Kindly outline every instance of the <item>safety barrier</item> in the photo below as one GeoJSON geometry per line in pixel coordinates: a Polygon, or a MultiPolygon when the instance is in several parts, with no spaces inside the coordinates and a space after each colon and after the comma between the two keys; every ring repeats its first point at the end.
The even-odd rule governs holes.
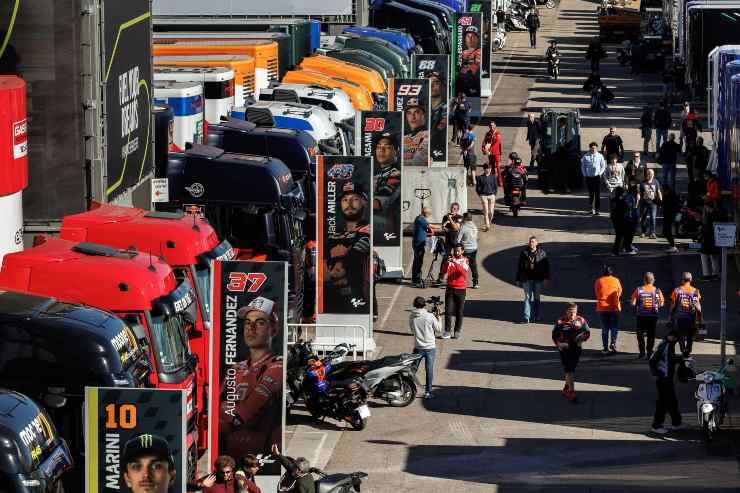
{"type": "Polygon", "coordinates": [[[357,359],[357,354],[360,353],[363,357],[368,358],[367,335],[367,328],[362,325],[324,324],[287,324],[288,331],[287,338],[287,344],[293,344],[301,340],[310,340],[315,351],[321,356],[322,354],[332,350],[335,346],[341,343],[349,343],[352,347],[351,352],[353,359],[357,359]]]}

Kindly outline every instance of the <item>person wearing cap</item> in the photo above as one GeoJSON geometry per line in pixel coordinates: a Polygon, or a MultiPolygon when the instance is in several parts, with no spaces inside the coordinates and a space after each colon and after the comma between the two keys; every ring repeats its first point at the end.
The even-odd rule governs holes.
{"type": "Polygon", "coordinates": [[[266,453],[270,447],[281,435],[283,370],[283,359],[272,351],[272,341],[280,332],[278,305],[273,300],[260,296],[253,299],[246,305],[238,309],[237,316],[243,331],[243,339],[249,350],[249,358],[234,364],[231,369],[235,375],[233,381],[225,380],[221,387],[220,437],[221,449],[233,456],[266,453]]]}
{"type": "Polygon", "coordinates": [[[370,231],[368,217],[368,195],[362,184],[347,180],[341,187],[339,200],[340,206],[340,214],[344,224],[343,228],[338,224],[338,233],[328,238],[329,255],[325,265],[325,305],[337,313],[350,313],[363,312],[369,300],[370,272],[370,231]]]}
{"type": "Polygon", "coordinates": [[[399,228],[396,211],[400,210],[401,192],[401,174],[399,162],[400,149],[396,137],[391,133],[383,133],[377,138],[374,148],[375,167],[373,203],[374,237],[377,242],[382,242],[385,233],[398,233],[399,228]]]}
{"type": "Polygon", "coordinates": [[[429,150],[429,131],[427,123],[427,116],[425,107],[421,105],[422,102],[416,97],[411,97],[406,100],[404,107],[405,122],[403,146],[404,152],[404,166],[428,166],[430,161],[429,150]]]}
{"type": "Polygon", "coordinates": [[[172,492],[171,488],[175,483],[177,473],[174,461],[167,441],[158,435],[143,433],[130,438],[125,444],[123,451],[123,481],[132,493],[165,493],[172,492]]]}

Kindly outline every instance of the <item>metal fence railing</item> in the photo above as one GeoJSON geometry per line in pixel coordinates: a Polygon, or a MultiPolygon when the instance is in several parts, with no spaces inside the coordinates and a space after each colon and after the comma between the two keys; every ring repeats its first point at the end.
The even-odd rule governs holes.
{"type": "Polygon", "coordinates": [[[362,325],[326,324],[287,324],[288,331],[287,338],[287,344],[293,344],[301,340],[305,341],[310,340],[314,349],[320,356],[325,353],[331,350],[337,345],[341,343],[347,343],[353,346],[351,352],[353,359],[357,359],[357,354],[360,353],[366,358],[368,357],[368,347],[367,328],[362,325]]]}

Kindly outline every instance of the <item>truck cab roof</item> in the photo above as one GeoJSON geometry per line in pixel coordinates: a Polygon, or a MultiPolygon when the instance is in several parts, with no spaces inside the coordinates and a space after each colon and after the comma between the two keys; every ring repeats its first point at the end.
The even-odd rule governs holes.
{"type": "MultiPolygon", "coordinates": [[[[53,481],[58,478],[64,471],[72,466],[71,457],[65,443],[59,436],[47,412],[27,396],[7,389],[0,389],[0,472],[7,480],[16,475],[25,475],[27,480],[38,479],[53,481]]],[[[21,487],[23,485],[10,483],[14,486],[21,487]]]]}
{"type": "Polygon", "coordinates": [[[120,386],[120,382],[113,382],[114,378],[133,382],[133,376],[124,374],[143,352],[133,332],[122,320],[110,313],[94,308],[61,302],[56,299],[9,291],[0,291],[0,332],[3,336],[2,346],[8,338],[17,338],[17,342],[3,351],[4,356],[0,362],[0,371],[4,376],[6,382],[27,380],[39,377],[55,383],[62,383],[66,377],[73,381],[82,373],[91,380],[73,382],[78,385],[94,383],[120,386]],[[27,352],[20,340],[25,339],[22,334],[35,334],[35,345],[37,351],[45,351],[49,357],[38,359],[27,352]],[[62,371],[64,375],[56,375],[62,380],[52,380],[54,371],[62,371]]]}
{"type": "Polygon", "coordinates": [[[380,29],[372,27],[362,26],[350,26],[343,29],[342,34],[354,34],[359,36],[380,39],[389,42],[405,51],[409,55],[413,53],[416,44],[412,37],[407,33],[399,30],[391,29],[380,29]]]}
{"type": "Polygon", "coordinates": [[[293,181],[290,170],[283,162],[275,158],[255,155],[229,153],[216,147],[204,145],[195,145],[183,153],[170,154],[170,164],[167,169],[170,174],[170,197],[182,203],[192,202],[209,205],[237,205],[260,204],[290,208],[303,206],[303,197],[293,181]]]}
{"type": "MultiPolygon", "coordinates": [[[[321,108],[301,103],[288,103],[272,101],[259,101],[245,108],[246,115],[244,119],[248,119],[252,111],[269,111],[273,118],[275,127],[292,129],[305,130],[318,141],[335,138],[337,131],[336,127],[327,112],[321,108]]],[[[236,114],[240,112],[235,109],[236,114]]]]}
{"type": "Polygon", "coordinates": [[[341,89],[318,84],[278,83],[273,83],[271,86],[261,91],[260,96],[261,100],[280,100],[279,91],[293,91],[301,103],[314,106],[318,106],[327,111],[333,122],[338,123],[350,119],[354,119],[355,113],[351,100],[345,91],[341,89]]]}
{"type": "Polygon", "coordinates": [[[120,250],[92,243],[82,243],[52,238],[42,244],[26,250],[5,255],[0,272],[0,288],[46,296],[52,296],[61,300],[120,312],[152,310],[154,300],[169,294],[178,286],[170,266],[149,253],[120,250]]]}
{"type": "Polygon", "coordinates": [[[155,212],[134,208],[108,204],[104,204],[96,209],[64,217],[61,228],[60,237],[69,241],[98,243],[123,248],[133,247],[141,251],[162,255],[171,266],[194,265],[198,263],[198,256],[213,249],[218,246],[219,240],[214,230],[205,220],[187,216],[182,213],[155,212]]]}
{"type": "Polygon", "coordinates": [[[304,69],[313,70],[328,74],[352,81],[356,83],[361,84],[374,94],[384,93],[387,89],[387,85],[380,75],[376,71],[348,62],[343,61],[320,55],[313,55],[304,58],[299,66],[304,69]]]}
{"type": "Polygon", "coordinates": [[[368,51],[358,48],[353,48],[330,47],[317,50],[319,54],[365,67],[377,71],[385,80],[396,77],[395,69],[389,62],[368,51]]]}
{"type": "Polygon", "coordinates": [[[349,96],[355,110],[373,110],[373,99],[369,91],[364,87],[360,85],[342,78],[333,77],[317,71],[304,69],[287,71],[282,81],[303,84],[319,84],[325,86],[339,88],[346,92],[349,96]]]}

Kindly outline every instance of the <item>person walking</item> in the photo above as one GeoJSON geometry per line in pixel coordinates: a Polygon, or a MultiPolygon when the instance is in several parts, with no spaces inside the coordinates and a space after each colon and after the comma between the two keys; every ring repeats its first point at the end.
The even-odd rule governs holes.
{"type": "Polygon", "coordinates": [[[624,153],[624,147],[622,138],[616,132],[616,127],[611,127],[608,134],[603,138],[601,151],[605,157],[615,154],[619,155],[619,160],[622,161],[624,153]]]}
{"type": "Polygon", "coordinates": [[[496,196],[498,188],[496,177],[491,174],[491,168],[487,163],[483,167],[483,174],[476,177],[476,192],[479,196],[481,200],[485,224],[484,229],[486,232],[493,227],[496,196]]]}
{"type": "Polygon", "coordinates": [[[526,24],[529,34],[530,38],[530,42],[531,48],[535,49],[536,47],[537,32],[540,27],[540,20],[536,7],[530,10],[526,20],[526,24]]]}
{"type": "Polygon", "coordinates": [[[702,271],[702,281],[714,281],[720,279],[720,249],[715,245],[714,230],[714,223],[721,221],[721,214],[718,209],[716,203],[712,201],[708,201],[704,205],[702,213],[701,238],[700,258],[702,271]]]}
{"type": "Polygon", "coordinates": [[[463,215],[463,221],[456,240],[456,243],[463,245],[464,256],[467,258],[472,276],[473,289],[479,289],[479,276],[477,262],[478,240],[478,229],[473,220],[472,212],[465,212],[463,215]]]}
{"type": "Polygon", "coordinates": [[[640,198],[638,184],[631,181],[624,196],[625,210],[623,237],[623,241],[624,253],[628,255],[636,255],[638,252],[637,248],[633,246],[633,242],[634,238],[640,218],[640,198]]]}
{"type": "Polygon", "coordinates": [[[452,255],[453,248],[456,243],[457,236],[462,223],[462,216],[460,212],[460,206],[458,202],[453,202],[448,213],[444,215],[441,222],[444,235],[444,253],[437,279],[437,284],[440,285],[444,284],[448,265],[448,260],[452,255]]]}
{"type": "MultiPolygon", "coordinates": [[[[424,360],[426,373],[426,391],[424,395],[426,399],[433,398],[433,375],[434,363],[436,352],[436,335],[440,333],[441,329],[439,321],[436,316],[427,310],[424,297],[418,296],[413,299],[413,309],[410,314],[409,321],[410,329],[414,336],[415,342],[413,353],[422,355],[422,358],[416,361],[415,366],[415,372],[418,372],[422,359],[424,360]]],[[[449,338],[449,333],[445,333],[442,337],[449,338]]]]}
{"type": "Polygon", "coordinates": [[[693,150],[693,155],[691,161],[690,161],[693,167],[689,174],[689,179],[693,181],[702,179],[703,174],[708,168],[710,156],[710,151],[704,144],[704,139],[700,135],[696,140],[696,145],[693,150]]]}
{"type": "Polygon", "coordinates": [[[539,321],[540,313],[541,294],[544,286],[549,283],[550,275],[550,269],[549,260],[545,251],[539,245],[536,236],[531,236],[526,247],[521,252],[518,260],[516,276],[516,284],[524,290],[524,306],[522,323],[528,323],[532,321],[539,321]]]}
{"type": "Polygon", "coordinates": [[[483,140],[481,148],[483,154],[488,156],[488,163],[495,175],[499,186],[503,186],[501,171],[502,137],[501,133],[498,130],[494,121],[489,122],[489,129],[483,140]]]}
{"type": "Polygon", "coordinates": [[[585,58],[590,60],[591,68],[591,72],[598,72],[601,59],[605,58],[607,55],[605,50],[603,47],[599,38],[595,37],[590,41],[587,49],[585,58]]]}
{"type": "Polygon", "coordinates": [[[594,282],[594,289],[596,301],[596,310],[601,320],[602,326],[602,337],[603,349],[602,354],[618,353],[616,346],[619,327],[619,317],[621,310],[621,303],[622,287],[618,278],[614,276],[611,267],[604,265],[602,275],[594,282]]]}
{"type": "Polygon", "coordinates": [[[603,155],[598,152],[598,144],[592,141],[589,145],[589,152],[585,153],[581,160],[581,172],[585,179],[588,190],[590,211],[591,215],[599,215],[600,203],[600,186],[601,176],[606,168],[606,163],[603,155]]]}
{"type": "Polygon", "coordinates": [[[654,169],[647,169],[645,179],[640,185],[641,232],[642,238],[647,235],[652,239],[656,239],[656,227],[658,206],[662,201],[661,183],[655,177],[654,169]]]}
{"type": "Polygon", "coordinates": [[[461,335],[468,277],[469,267],[467,258],[464,255],[464,250],[462,245],[458,244],[454,246],[452,256],[448,259],[447,266],[447,285],[445,295],[445,332],[449,333],[452,327],[452,338],[456,339],[461,335]],[[454,328],[452,325],[452,317],[455,317],[454,328]]]}
{"type": "Polygon", "coordinates": [[[474,147],[476,138],[473,125],[468,125],[464,136],[460,142],[461,154],[463,159],[463,163],[466,170],[467,185],[475,185],[475,170],[477,162],[477,158],[474,147]]]}
{"type": "Polygon", "coordinates": [[[666,142],[668,137],[668,133],[672,124],[672,116],[665,102],[661,102],[659,108],[655,111],[654,118],[654,124],[656,132],[656,156],[659,155],[662,144],[666,142]]]}
{"type": "Polygon", "coordinates": [[[579,315],[576,303],[567,303],[564,315],[557,320],[552,331],[552,339],[558,349],[565,376],[564,386],[562,392],[565,397],[572,402],[576,402],[575,383],[575,373],[582,351],[582,344],[590,338],[590,330],[586,319],[579,315]]]}
{"type": "Polygon", "coordinates": [[[681,284],[673,290],[671,297],[672,303],[668,319],[677,331],[680,339],[679,340],[683,354],[687,357],[691,354],[693,346],[693,340],[696,321],[701,312],[701,295],[698,289],[692,286],[692,275],[689,271],[682,273],[681,284]]]}
{"type": "Polygon", "coordinates": [[[633,151],[632,158],[625,167],[626,176],[625,179],[625,185],[632,181],[640,183],[645,180],[646,172],[648,168],[647,163],[641,160],[641,155],[639,151],[633,151]]]}
{"type": "Polygon", "coordinates": [[[625,190],[621,185],[614,189],[610,203],[610,218],[612,223],[612,227],[615,235],[612,251],[612,255],[619,256],[623,250],[626,229],[625,218],[627,214],[626,202],[624,198],[625,190]]]}
{"type": "Polygon", "coordinates": [[[676,214],[680,211],[681,205],[677,196],[671,188],[664,184],[663,183],[662,198],[662,207],[663,213],[662,232],[664,237],[667,241],[669,246],[665,251],[667,253],[677,253],[678,251],[675,244],[674,233],[673,235],[676,214]]]}
{"type": "Polygon", "coordinates": [[[614,199],[615,191],[618,187],[623,187],[625,182],[625,170],[621,163],[617,161],[617,154],[613,154],[609,157],[609,161],[605,170],[602,176],[603,181],[606,188],[609,193],[610,203],[610,212],[612,208],[612,200],[614,199]]]}
{"type": "Polygon", "coordinates": [[[670,431],[663,426],[666,413],[670,415],[672,422],[671,430],[678,431],[687,428],[682,422],[682,417],[679,410],[675,387],[674,378],[676,366],[681,362],[681,357],[676,355],[675,350],[676,343],[679,339],[679,335],[674,329],[667,333],[665,337],[649,360],[649,365],[651,372],[656,378],[657,395],[655,412],[651,430],[655,433],[664,435],[670,431]]]}
{"type": "Polygon", "coordinates": [[[653,111],[650,106],[646,106],[643,110],[640,121],[641,127],[641,135],[643,142],[643,152],[646,156],[646,159],[649,154],[649,145],[652,139],[653,128],[654,124],[653,117],[653,111]]]}
{"type": "Polygon", "coordinates": [[[675,142],[675,134],[671,132],[668,136],[668,140],[661,147],[659,151],[658,163],[662,166],[663,170],[662,183],[669,185],[672,189],[676,190],[676,168],[679,155],[681,151],[681,146],[675,142]]]}
{"type": "Polygon", "coordinates": [[[529,144],[531,153],[529,167],[533,168],[538,159],[539,146],[542,134],[542,129],[541,122],[533,113],[529,113],[527,123],[527,134],[526,139],[529,144]]]}
{"type": "Polygon", "coordinates": [[[424,207],[420,215],[415,218],[413,229],[413,246],[412,283],[414,287],[423,287],[421,274],[425,250],[428,237],[433,235],[434,231],[430,223],[432,212],[430,207],[424,207]]]}
{"type": "Polygon", "coordinates": [[[470,124],[470,119],[471,105],[463,92],[460,92],[454,102],[451,109],[454,129],[452,141],[457,144],[459,144],[470,124]]]}
{"type": "Polygon", "coordinates": [[[665,300],[661,290],[654,285],[655,279],[653,272],[645,272],[643,279],[643,285],[635,288],[631,296],[631,305],[635,308],[636,318],[636,334],[639,354],[637,359],[651,358],[653,351],[655,339],[655,333],[660,309],[665,305],[665,300]]]}

